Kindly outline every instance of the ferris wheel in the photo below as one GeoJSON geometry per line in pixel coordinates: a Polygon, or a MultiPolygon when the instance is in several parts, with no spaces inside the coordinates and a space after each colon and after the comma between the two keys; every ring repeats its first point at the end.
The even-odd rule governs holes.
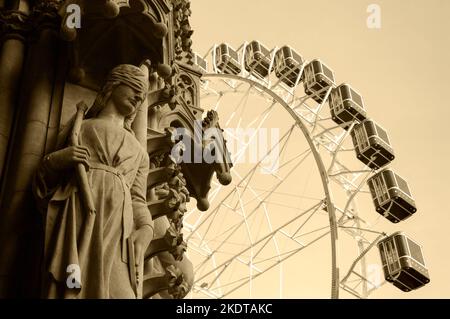
{"type": "Polygon", "coordinates": [[[192,205],[184,217],[184,233],[188,246],[188,254],[195,266],[195,282],[190,295],[195,298],[288,297],[349,297],[366,298],[389,281],[404,291],[417,289],[430,281],[420,245],[403,232],[386,232],[396,223],[407,219],[416,212],[416,205],[407,183],[390,165],[395,156],[386,130],[369,116],[361,94],[346,82],[338,85],[333,70],[321,59],[307,60],[290,46],[268,49],[258,41],[252,41],[234,49],[226,43],[213,46],[204,57],[196,56],[196,65],[205,71],[201,83],[201,105],[218,112],[233,165],[231,172],[234,181],[227,187],[213,182],[209,195],[210,209],[202,213],[192,205]]]}

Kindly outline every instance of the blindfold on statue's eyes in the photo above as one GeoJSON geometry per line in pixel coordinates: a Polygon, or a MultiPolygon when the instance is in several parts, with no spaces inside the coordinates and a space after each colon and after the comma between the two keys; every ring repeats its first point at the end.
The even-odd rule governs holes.
{"type": "Polygon", "coordinates": [[[148,90],[148,79],[145,73],[139,68],[135,66],[131,65],[119,65],[112,70],[109,75],[107,81],[110,82],[119,82],[129,86],[136,91],[141,93],[145,96],[145,95],[148,90]]]}
{"type": "Polygon", "coordinates": [[[109,73],[107,80],[101,91],[98,94],[96,99],[86,115],[86,118],[95,117],[105,104],[109,97],[111,92],[117,85],[122,84],[130,87],[141,95],[141,99],[136,107],[138,107],[145,99],[148,92],[148,75],[143,70],[136,66],[123,64],[116,67],[109,73]]]}

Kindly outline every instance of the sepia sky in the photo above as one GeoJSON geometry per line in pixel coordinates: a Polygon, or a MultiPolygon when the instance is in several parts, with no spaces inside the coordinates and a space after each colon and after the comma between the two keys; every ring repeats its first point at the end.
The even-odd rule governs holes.
{"type": "MultiPolygon", "coordinates": [[[[449,130],[450,106],[448,94],[450,90],[450,0],[370,0],[309,0],[192,0],[191,25],[195,32],[193,38],[195,51],[203,55],[215,44],[226,42],[237,48],[245,41],[258,40],[270,48],[287,44],[294,48],[309,60],[320,57],[336,72],[337,82],[348,82],[363,95],[368,113],[387,129],[396,153],[394,168],[407,179],[418,206],[418,212],[413,218],[393,227],[384,222],[388,231],[403,230],[423,246],[425,258],[430,272],[431,284],[410,293],[403,293],[393,286],[385,285],[371,297],[378,298],[450,298],[450,217],[449,156],[449,130]],[[367,8],[371,4],[378,4],[381,9],[381,29],[369,29],[366,24],[367,8]]],[[[315,288],[313,279],[308,285],[286,286],[286,297],[306,296],[327,298],[328,289],[324,294],[317,292],[309,294],[315,288]]],[[[310,265],[301,271],[310,273],[312,278],[322,276],[310,265]]],[[[298,263],[297,268],[302,269],[302,265],[298,263]]]]}

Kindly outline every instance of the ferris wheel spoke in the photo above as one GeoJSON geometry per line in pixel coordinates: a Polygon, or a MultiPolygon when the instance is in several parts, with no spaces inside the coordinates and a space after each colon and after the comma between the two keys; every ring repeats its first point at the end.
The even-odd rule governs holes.
{"type": "Polygon", "coordinates": [[[335,152],[339,145],[339,142],[341,139],[345,134],[345,132],[344,132],[339,135],[335,135],[328,131],[322,134],[322,135],[315,139],[315,141],[321,145],[331,154],[335,152]]]}
{"type": "MultiPolygon", "coordinates": [[[[316,197],[307,196],[295,194],[294,193],[278,192],[273,192],[273,194],[277,194],[290,197],[295,197],[300,199],[317,200],[321,200],[320,198],[316,197]]],[[[269,190],[255,187],[252,188],[257,191],[261,191],[264,193],[269,192],[269,190]]],[[[243,186],[239,186],[237,187],[241,187],[243,186]]]]}
{"type": "Polygon", "coordinates": [[[373,172],[373,170],[364,169],[364,168],[357,170],[352,170],[347,167],[340,162],[337,158],[334,164],[335,168],[337,168],[336,172],[341,172],[335,175],[333,174],[329,174],[330,179],[334,180],[337,184],[342,185],[344,189],[354,189],[354,190],[358,189],[358,185],[354,182],[361,176],[366,173],[373,172]]]}
{"type": "MultiPolygon", "coordinates": [[[[259,166],[282,141],[287,138],[294,127],[294,124],[279,140],[259,161],[253,168],[249,170],[245,176],[241,178],[237,186],[238,187],[250,176],[252,175],[259,166]]],[[[191,232],[186,239],[187,241],[197,229],[207,222],[211,217],[218,213],[216,212],[228,198],[234,194],[235,190],[236,189],[232,189],[220,202],[216,204],[215,208],[208,213],[195,227],[193,227],[191,232]]]]}
{"type": "Polygon", "coordinates": [[[305,237],[305,236],[313,234],[329,228],[328,224],[327,226],[322,227],[312,230],[308,232],[303,233],[293,238],[296,239],[297,239],[301,237],[305,237]]]}
{"type": "MultiPolygon", "coordinates": [[[[221,284],[221,285],[216,287],[217,290],[217,288],[224,289],[231,286],[235,285],[242,282],[248,278],[248,276],[244,276],[236,280],[234,280],[230,282],[225,284],[221,284]]],[[[223,293],[221,296],[222,297],[224,297],[223,293]]],[[[207,286],[212,286],[212,284],[211,284],[207,286]]],[[[225,269],[224,267],[223,272],[225,269]]]]}
{"type": "Polygon", "coordinates": [[[253,127],[253,126],[261,117],[265,116],[269,113],[270,113],[273,108],[276,104],[276,102],[273,102],[269,107],[264,110],[263,111],[260,115],[259,115],[253,120],[245,127],[247,129],[253,127]]]}
{"type": "MultiPolygon", "coordinates": [[[[206,231],[205,232],[202,239],[202,243],[204,241],[213,224],[215,219],[219,212],[220,207],[223,206],[224,206],[228,208],[232,211],[236,212],[236,206],[233,208],[225,203],[225,201],[224,200],[221,204],[221,206],[216,210],[214,215],[211,221],[210,221],[206,231]]],[[[237,186],[235,186],[233,192],[233,196],[237,194],[238,197],[240,198],[239,190],[237,186]]],[[[240,227],[238,226],[242,224],[240,223],[237,225],[233,226],[229,229],[230,230],[236,227],[238,228],[240,227]]],[[[255,170],[253,170],[253,172],[250,176],[250,180],[252,176],[255,170]]],[[[239,179],[240,178],[242,182],[245,179],[242,179],[239,175],[239,179]]],[[[247,187],[249,183],[247,181],[246,187],[247,187]]],[[[236,172],[233,173],[236,174],[236,172]]],[[[228,230],[227,230],[225,233],[228,231],[228,230]]],[[[240,182],[239,185],[241,184],[240,182]]]]}
{"type": "MultiPolygon", "coordinates": [[[[302,164],[306,157],[305,157],[291,169],[286,176],[284,180],[278,182],[272,189],[259,203],[247,216],[247,218],[248,218],[256,213],[259,208],[269,196],[271,196],[272,192],[279,188],[286,180],[298,167],[298,166],[302,164]]],[[[215,251],[213,251],[211,255],[213,254],[225,244],[233,235],[240,227],[241,225],[245,223],[245,221],[241,221],[234,225],[229,235],[224,239],[223,243],[218,246],[215,251]]],[[[206,263],[210,256],[209,256],[201,263],[206,263]]],[[[233,189],[237,191],[237,188],[233,189]]],[[[209,224],[212,225],[212,223],[209,224]]]]}
{"type": "MultiPolygon", "coordinates": [[[[303,213],[296,216],[268,234],[263,237],[257,241],[253,243],[253,246],[258,245],[268,239],[270,239],[279,231],[289,225],[317,207],[321,207],[319,206],[322,205],[322,201],[321,201],[307,210],[303,213]]],[[[226,261],[217,267],[219,267],[219,268],[226,264],[230,262],[235,258],[245,253],[251,249],[251,246],[249,246],[240,251],[231,257],[226,261]]],[[[223,244],[224,240],[221,245],[214,250],[210,255],[211,256],[218,251],[223,244]]],[[[203,279],[203,277],[202,277],[197,280],[199,280],[203,279]]],[[[208,273],[203,276],[209,275],[209,273],[208,273]]]]}
{"type": "MultiPolygon", "coordinates": [[[[355,191],[351,193],[347,201],[343,211],[344,211],[344,216],[348,210],[350,206],[354,200],[360,189],[365,185],[367,181],[370,176],[371,171],[369,171],[363,178],[362,180],[355,191]]],[[[354,213],[353,215],[355,215],[354,213]]]]}
{"type": "MultiPolygon", "coordinates": [[[[357,291],[358,287],[360,287],[362,285],[363,281],[360,277],[358,281],[357,279],[354,283],[354,285],[352,289],[355,291],[357,291]]],[[[359,273],[353,272],[355,275],[359,277],[361,275],[357,274],[359,273]]]]}
{"type": "Polygon", "coordinates": [[[242,264],[249,267],[251,271],[255,270],[256,272],[260,273],[264,272],[262,270],[255,266],[254,262],[253,264],[253,260],[252,256],[248,256],[249,261],[248,262],[246,261],[241,257],[237,257],[236,260],[237,261],[242,264]]]}
{"type": "Polygon", "coordinates": [[[207,297],[208,298],[216,299],[220,299],[221,298],[221,294],[218,294],[211,290],[194,284],[190,293],[190,298],[196,298],[193,296],[194,292],[196,293],[200,293],[207,297]]]}
{"type": "Polygon", "coordinates": [[[345,291],[349,293],[355,297],[359,299],[363,299],[363,297],[357,292],[350,287],[349,286],[341,285],[341,288],[345,291]]]}
{"type": "Polygon", "coordinates": [[[210,86],[210,83],[212,83],[208,80],[203,80],[201,83],[201,89],[200,98],[203,98],[215,96],[220,97],[223,95],[220,91],[216,90],[210,86]]]}
{"type": "MultiPolygon", "coordinates": [[[[310,116],[309,123],[312,127],[313,126],[317,123],[322,122],[319,120],[322,120],[322,116],[319,116],[325,101],[317,106],[313,105],[309,105],[306,101],[311,100],[311,97],[307,95],[301,98],[300,97],[300,102],[295,101],[295,100],[289,105],[292,109],[293,110],[297,112],[302,111],[306,111],[310,116]]],[[[315,101],[312,102],[316,103],[315,101]]]]}
{"type": "Polygon", "coordinates": [[[245,226],[247,233],[248,238],[251,246],[252,246],[251,253],[253,253],[253,241],[248,222],[247,217],[245,213],[245,209],[242,203],[242,198],[239,193],[239,189],[235,188],[238,195],[238,200],[241,212],[243,216],[243,220],[245,224],[245,226]]]}
{"type": "MultiPolygon", "coordinates": [[[[257,274],[252,278],[255,279],[260,276],[277,266],[288,259],[295,255],[302,250],[306,248],[311,246],[318,241],[323,238],[330,234],[330,231],[329,231],[318,237],[312,242],[307,246],[302,247],[295,250],[288,255],[278,261],[266,269],[261,273],[257,274]]],[[[225,297],[240,288],[248,282],[249,281],[242,283],[225,294],[224,293],[224,297],[225,297]]]]}
{"type": "MultiPolygon", "coordinates": [[[[275,232],[272,232],[272,233],[264,242],[255,254],[255,258],[263,251],[272,240],[274,238],[275,234],[275,232]]],[[[277,255],[279,256],[279,252],[277,255]]]]}
{"type": "Polygon", "coordinates": [[[197,247],[199,246],[194,245],[193,246],[191,242],[190,249],[191,249],[197,253],[205,257],[208,255],[208,251],[207,253],[204,249],[197,247]]]}
{"type": "MultiPolygon", "coordinates": [[[[299,210],[302,209],[297,206],[294,206],[281,203],[275,202],[268,200],[266,200],[265,203],[269,205],[272,205],[280,207],[289,208],[293,210],[299,210]]],[[[254,198],[244,203],[244,206],[246,206],[252,203],[257,200],[260,197],[256,196],[254,198]]],[[[309,197],[296,196],[297,198],[304,199],[312,200],[316,201],[321,199],[309,197]]],[[[266,190],[262,192],[265,193],[270,192],[269,190],[266,190]]],[[[274,192],[274,194],[284,194],[286,193],[282,193],[274,192]]]]}
{"type": "MultiPolygon", "coordinates": [[[[353,262],[350,267],[350,268],[347,273],[341,281],[341,284],[344,285],[352,273],[355,273],[354,270],[357,265],[372,248],[384,237],[387,235],[383,234],[379,234],[379,236],[372,242],[370,244],[364,251],[360,253],[360,254],[353,262]]],[[[368,280],[364,277],[360,277],[366,280],[368,280]]]]}
{"type": "Polygon", "coordinates": [[[266,205],[271,205],[279,207],[288,208],[292,210],[301,210],[301,208],[297,206],[288,205],[283,203],[275,202],[267,200],[265,202],[266,205]]]}
{"type": "Polygon", "coordinates": [[[245,101],[247,101],[250,94],[251,87],[250,86],[239,102],[231,113],[230,117],[226,120],[225,125],[225,127],[227,127],[236,114],[237,110],[243,105],[245,104],[245,101]]]}
{"type": "Polygon", "coordinates": [[[307,149],[299,154],[294,156],[290,159],[281,165],[280,164],[279,169],[283,168],[298,159],[301,158],[305,159],[307,157],[312,153],[310,149],[307,149]]]}
{"type": "Polygon", "coordinates": [[[369,289],[367,293],[367,297],[368,296],[373,292],[377,290],[386,284],[387,282],[388,281],[384,280],[382,282],[378,284],[372,283],[371,284],[373,288],[369,289]]]}
{"type": "MultiPolygon", "coordinates": [[[[323,136],[327,133],[331,132],[337,129],[341,128],[341,126],[337,125],[336,125],[329,127],[325,128],[321,131],[315,135],[314,135],[311,137],[315,140],[322,136],[323,136]]],[[[341,138],[337,138],[338,142],[336,143],[340,143],[341,138]]],[[[312,129],[311,134],[315,133],[314,132],[312,129]]]]}
{"type": "Polygon", "coordinates": [[[374,170],[364,169],[362,170],[358,170],[346,171],[348,170],[340,171],[336,172],[329,175],[331,177],[336,177],[340,175],[352,174],[357,173],[372,173],[373,171],[374,170]]]}
{"type": "Polygon", "coordinates": [[[215,112],[216,111],[218,110],[220,105],[223,98],[223,95],[220,95],[220,96],[216,101],[213,108],[215,112]]]}
{"type": "MultiPolygon", "coordinates": [[[[289,160],[285,163],[278,167],[278,170],[280,170],[286,166],[290,164],[296,160],[303,157],[303,160],[311,154],[311,152],[308,148],[307,150],[303,152],[289,160]]],[[[245,185],[244,189],[242,191],[242,197],[245,192],[250,184],[251,180],[251,179],[254,175],[255,170],[245,185]]],[[[281,181],[284,179],[279,176],[274,174],[270,174],[270,175],[274,176],[277,180],[281,181]]],[[[239,176],[237,177],[240,178],[239,174],[235,174],[239,176]]],[[[256,198],[254,198],[250,200],[252,201],[256,198]]],[[[271,192],[274,193],[276,192],[271,192]]]]}
{"type": "MultiPolygon", "coordinates": [[[[247,150],[249,146],[253,142],[254,138],[258,136],[258,132],[261,128],[262,126],[269,116],[271,111],[273,108],[267,112],[263,118],[258,125],[258,126],[250,137],[248,141],[237,153],[234,157],[234,159],[232,156],[232,162],[234,163],[239,161],[245,153],[247,150]]],[[[236,137],[234,138],[239,141],[236,137]]]]}
{"type": "Polygon", "coordinates": [[[385,234],[384,232],[376,231],[371,229],[359,227],[343,226],[339,226],[339,228],[346,229],[353,229],[361,231],[375,234],[382,235],[384,236],[385,234]]]}
{"type": "Polygon", "coordinates": [[[332,131],[340,128],[340,126],[334,124],[330,127],[322,123],[325,119],[331,119],[329,118],[324,118],[316,113],[312,108],[306,105],[302,109],[300,106],[296,106],[293,110],[294,112],[307,122],[310,127],[310,135],[314,136],[314,140],[321,143],[323,146],[327,146],[327,149],[331,152],[335,151],[336,148],[339,144],[339,140],[344,136],[346,132],[343,132],[340,136],[336,136],[333,134],[331,134],[332,131]],[[321,133],[314,135],[314,131],[318,127],[322,129],[321,133]],[[333,147],[326,145],[328,144],[333,145],[333,147]],[[325,139],[329,141],[325,143],[325,139]]]}
{"type": "MultiPolygon", "coordinates": [[[[280,152],[279,150],[278,158],[284,159],[283,158],[285,154],[286,147],[288,143],[291,136],[292,132],[295,127],[295,125],[293,125],[285,142],[282,146],[280,152]]],[[[298,155],[293,157],[292,159],[288,161],[283,164],[277,166],[277,170],[279,171],[280,170],[292,162],[296,159],[306,154],[309,155],[307,153],[311,151],[308,149],[298,155]]],[[[261,170],[262,170],[278,179],[278,180],[282,179],[279,176],[274,173],[276,163],[275,161],[270,169],[269,169],[263,166],[261,166],[261,170]]]]}
{"type": "Polygon", "coordinates": [[[333,88],[333,86],[330,86],[327,90],[326,94],[321,103],[320,103],[315,111],[315,117],[313,127],[311,131],[311,135],[313,135],[317,127],[317,125],[320,119],[321,119],[319,115],[326,101],[328,101],[329,96],[333,88]]]}
{"type": "MultiPolygon", "coordinates": [[[[214,279],[209,284],[210,287],[214,285],[219,279],[221,275],[225,272],[229,265],[230,264],[226,264],[220,271],[221,272],[218,272],[214,279]]],[[[224,288],[219,285],[220,286],[215,288],[217,289],[218,288],[224,288]]]]}
{"type": "Polygon", "coordinates": [[[306,224],[317,212],[321,207],[322,209],[324,201],[322,201],[322,205],[318,206],[312,211],[308,217],[296,230],[292,235],[292,238],[295,238],[296,235],[306,224]]]}
{"type": "MultiPolygon", "coordinates": [[[[252,264],[251,267],[257,271],[256,275],[245,276],[229,283],[214,288],[219,288],[223,289],[229,286],[232,286],[238,283],[242,283],[239,286],[235,287],[230,291],[226,292],[223,296],[224,297],[228,295],[245,284],[254,279],[267,272],[284,261],[298,253],[302,250],[312,245],[329,234],[329,231],[321,235],[316,238],[309,243],[298,248],[290,250],[274,256],[260,260],[252,264]],[[270,265],[262,269],[255,266],[257,264],[267,263],[269,261],[273,261],[270,265]]],[[[249,263],[242,259],[237,257],[235,257],[227,263],[219,266],[214,270],[220,269],[218,273],[208,286],[210,286],[217,281],[219,277],[223,276],[226,270],[228,270],[231,263],[237,261],[244,265],[248,265],[249,263]]],[[[267,239],[263,246],[264,247],[271,238],[267,239]]],[[[208,274],[203,278],[199,278],[196,282],[206,278],[208,274]]]]}
{"type": "Polygon", "coordinates": [[[310,106],[306,104],[306,102],[309,98],[309,96],[305,95],[302,96],[297,98],[293,100],[290,106],[293,110],[296,110],[301,108],[304,107],[310,111],[311,112],[312,112],[312,108],[308,107],[310,106]]]}
{"type": "MultiPolygon", "coordinates": [[[[353,274],[359,279],[355,279],[355,283],[357,281],[359,281],[359,284],[363,286],[365,285],[369,285],[373,287],[375,287],[378,285],[373,282],[357,272],[354,271],[353,274]]],[[[370,290],[368,290],[364,295],[363,293],[362,297],[365,298],[370,294],[370,290]]],[[[351,281],[347,281],[348,284],[351,281]]],[[[354,287],[355,291],[357,287],[354,287]]],[[[363,287],[362,289],[364,289],[363,287]]]]}
{"type": "MultiPolygon", "coordinates": [[[[323,238],[325,236],[330,232],[326,231],[328,232],[321,234],[317,237],[312,240],[308,243],[301,244],[299,248],[292,249],[288,251],[283,252],[278,255],[274,255],[274,256],[259,260],[254,264],[259,264],[276,259],[280,260],[284,258],[285,256],[289,256],[293,253],[297,253],[303,249],[317,242],[317,239],[323,238]]],[[[316,230],[318,231],[316,232],[325,230],[327,228],[323,228],[316,230]]]]}
{"type": "MultiPolygon", "coordinates": [[[[264,215],[268,224],[269,230],[270,232],[274,233],[273,230],[273,226],[269,217],[269,213],[268,212],[266,203],[264,202],[262,205],[264,211],[264,215]]],[[[275,247],[275,250],[278,256],[280,255],[280,248],[278,242],[274,234],[274,236],[271,237],[271,241],[272,240],[275,247]]],[[[260,253],[259,251],[258,255],[260,253]]]]}
{"type": "Polygon", "coordinates": [[[362,236],[359,232],[359,229],[344,228],[340,228],[344,233],[348,235],[352,238],[356,240],[357,242],[365,245],[369,245],[371,242],[370,240],[366,238],[364,234],[362,236]]]}
{"type": "MultiPolygon", "coordinates": [[[[286,175],[284,179],[280,179],[279,184],[275,186],[272,190],[268,190],[268,194],[262,199],[256,191],[250,186],[250,182],[248,181],[243,191],[247,190],[247,188],[250,188],[255,196],[255,198],[259,200],[261,204],[262,203],[267,203],[267,198],[271,196],[271,195],[276,192],[274,190],[278,188],[297,167],[303,163],[310,153],[309,149],[298,156],[297,155],[294,159],[298,158],[302,156],[304,156],[303,157],[291,171],[286,175]]],[[[241,178],[237,172],[235,172],[236,175],[240,178],[241,178]]],[[[238,188],[235,189],[238,191],[238,188]]],[[[291,162],[293,161],[288,161],[291,162]]]]}
{"type": "Polygon", "coordinates": [[[336,147],[332,156],[332,160],[330,165],[327,171],[329,175],[331,171],[332,172],[334,165],[336,162],[338,154],[341,149],[344,142],[349,135],[352,130],[354,126],[354,124],[353,122],[348,130],[349,131],[344,132],[343,136],[339,139],[338,145],[336,147]]]}

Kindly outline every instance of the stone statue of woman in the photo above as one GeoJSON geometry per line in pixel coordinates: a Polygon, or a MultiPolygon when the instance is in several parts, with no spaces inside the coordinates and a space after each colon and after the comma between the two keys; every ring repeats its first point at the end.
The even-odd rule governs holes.
{"type": "Polygon", "coordinates": [[[127,239],[133,243],[137,267],[143,261],[144,253],[153,237],[153,221],[146,202],[147,177],[149,168],[148,154],[135,137],[131,129],[131,125],[138,109],[145,98],[148,88],[148,78],[140,68],[130,65],[119,65],[110,72],[106,83],[82,122],[77,142],[70,146],[66,143],[56,151],[45,156],[36,176],[34,184],[34,192],[44,217],[44,228],[45,236],[43,265],[44,269],[42,297],[51,298],[136,298],[129,272],[129,255],[127,239]],[[87,215],[82,199],[74,168],[81,163],[85,166],[89,185],[96,214],[91,233],[83,232],[83,226],[87,215]],[[80,260],[80,245],[82,241],[87,242],[85,260],[80,260]]]}

